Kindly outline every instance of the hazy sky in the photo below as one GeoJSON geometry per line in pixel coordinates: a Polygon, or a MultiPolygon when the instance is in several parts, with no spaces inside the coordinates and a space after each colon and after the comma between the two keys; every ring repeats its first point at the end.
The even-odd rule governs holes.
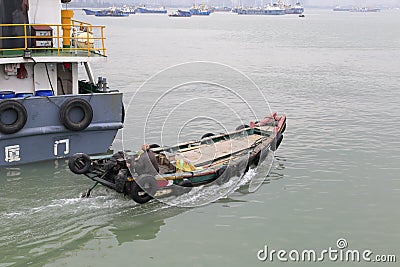
{"type": "MultiPolygon", "coordinates": [[[[237,5],[239,3],[249,4],[253,5],[256,3],[269,3],[271,0],[100,0],[100,2],[120,3],[139,4],[137,3],[152,5],[156,4],[161,5],[180,5],[178,4],[190,5],[195,2],[198,4],[202,2],[215,5],[224,3],[227,6],[237,5]]],[[[332,7],[337,5],[346,6],[393,6],[400,7],[400,0],[299,0],[305,6],[317,6],[332,7]]],[[[283,2],[290,3],[294,3],[298,0],[282,0],[283,2]]],[[[278,0],[272,0],[273,3],[278,0]]],[[[72,0],[73,3],[76,0],[72,0]]]]}
{"type": "Polygon", "coordinates": [[[337,4],[344,5],[360,5],[358,6],[365,5],[383,5],[400,6],[400,0],[303,0],[304,5],[305,4],[316,5],[339,5],[337,4]]]}

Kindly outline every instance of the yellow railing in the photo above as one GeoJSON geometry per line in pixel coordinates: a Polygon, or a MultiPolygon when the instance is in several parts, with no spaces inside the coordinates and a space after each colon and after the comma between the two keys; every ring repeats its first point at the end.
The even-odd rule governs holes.
{"type": "Polygon", "coordinates": [[[61,24],[0,24],[1,29],[0,33],[0,52],[5,51],[23,51],[28,49],[34,52],[45,51],[57,51],[57,55],[60,56],[65,54],[65,52],[69,52],[73,55],[78,53],[78,51],[87,52],[87,56],[89,57],[94,54],[106,56],[105,40],[104,33],[105,26],[95,26],[85,22],[75,20],[71,20],[71,25],[61,24]],[[48,26],[52,28],[52,35],[48,36],[35,36],[27,34],[36,26],[48,26]],[[51,47],[39,47],[34,45],[33,42],[40,39],[45,40],[51,40],[51,47]],[[8,40],[12,40],[14,39],[21,39],[21,45],[17,45],[18,47],[3,48],[8,40]],[[13,26],[20,35],[10,35],[8,36],[4,34],[5,29],[13,26]],[[68,27],[73,30],[70,36],[63,36],[63,30],[61,29],[68,27]],[[63,45],[64,39],[66,39],[70,46],[63,45]]]}

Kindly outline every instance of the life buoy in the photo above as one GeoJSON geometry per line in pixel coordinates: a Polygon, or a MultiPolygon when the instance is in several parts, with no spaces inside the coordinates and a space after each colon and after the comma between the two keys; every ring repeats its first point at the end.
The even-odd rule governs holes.
{"type": "Polygon", "coordinates": [[[72,131],[80,131],[85,129],[89,126],[92,121],[93,117],[93,111],[91,106],[86,100],[79,98],[73,98],[66,101],[62,106],[60,110],[60,120],[63,125],[68,129],[72,131]],[[76,108],[81,110],[83,114],[83,118],[77,121],[76,121],[71,118],[71,111],[76,108]]]}
{"type": "Polygon", "coordinates": [[[25,108],[22,104],[17,101],[13,100],[8,100],[0,102],[0,132],[4,134],[11,134],[15,133],[19,131],[25,126],[27,119],[27,112],[25,108]],[[3,114],[7,112],[11,112],[16,115],[16,120],[10,123],[2,119],[3,114]]]}

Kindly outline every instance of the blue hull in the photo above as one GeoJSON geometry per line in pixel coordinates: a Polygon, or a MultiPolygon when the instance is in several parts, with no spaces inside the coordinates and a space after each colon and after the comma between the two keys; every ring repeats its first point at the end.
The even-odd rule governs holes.
{"type": "Polygon", "coordinates": [[[136,9],[136,13],[145,13],[160,14],[166,14],[167,12],[167,10],[160,10],[154,9],[140,8],[140,7],[136,9]]]}
{"type": "MultiPolygon", "coordinates": [[[[23,105],[27,112],[27,119],[26,123],[22,129],[15,133],[9,134],[4,134],[0,133],[0,166],[4,166],[34,162],[69,157],[78,152],[84,152],[90,154],[95,154],[104,153],[108,150],[114,139],[119,129],[123,128],[122,117],[123,112],[122,103],[122,93],[101,93],[99,94],[92,94],[61,96],[37,97],[30,97],[23,99],[12,99],[23,105]],[[77,98],[84,99],[89,103],[93,111],[93,118],[88,127],[80,131],[72,131],[67,129],[60,120],[60,107],[68,100],[77,98]]],[[[72,119],[74,115],[72,111],[69,115],[72,119]]]]}
{"type": "Polygon", "coordinates": [[[290,9],[286,9],[285,12],[287,14],[300,14],[304,13],[304,8],[288,8],[290,9]]]}
{"type": "Polygon", "coordinates": [[[207,10],[206,10],[190,9],[191,16],[192,15],[202,16],[206,16],[210,15],[211,12],[207,10]]]}
{"type": "Polygon", "coordinates": [[[272,10],[254,9],[241,9],[240,11],[239,9],[237,13],[240,15],[286,15],[285,10],[272,10]]]}
{"type": "Polygon", "coordinates": [[[103,10],[95,13],[95,16],[100,17],[128,17],[129,15],[129,13],[125,13],[120,11],[111,11],[103,10]]]}
{"type": "Polygon", "coordinates": [[[177,12],[169,15],[171,17],[191,17],[192,14],[188,11],[178,10],[177,12]]]}
{"type": "Polygon", "coordinates": [[[83,9],[83,11],[84,11],[86,15],[95,15],[97,11],[87,9],[83,9]]]}
{"type": "Polygon", "coordinates": [[[100,17],[128,17],[129,15],[128,13],[118,14],[97,14],[96,12],[95,16],[100,17]]]}

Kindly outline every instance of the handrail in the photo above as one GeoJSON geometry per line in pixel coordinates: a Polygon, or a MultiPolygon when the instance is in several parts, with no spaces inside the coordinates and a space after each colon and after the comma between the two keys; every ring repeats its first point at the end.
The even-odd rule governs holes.
{"type": "Polygon", "coordinates": [[[23,39],[25,44],[18,47],[4,48],[0,47],[0,52],[5,51],[23,51],[27,49],[31,50],[32,52],[45,50],[50,51],[57,51],[57,56],[61,56],[62,52],[70,52],[72,56],[73,54],[79,51],[87,51],[87,56],[89,57],[94,54],[106,56],[105,39],[104,32],[105,26],[95,26],[89,23],[76,20],[71,20],[71,24],[45,24],[41,23],[31,24],[0,24],[3,29],[3,33],[0,37],[0,41],[18,39],[23,39]],[[37,36],[29,35],[29,29],[35,26],[47,26],[52,27],[53,30],[50,36],[37,36]],[[52,47],[35,47],[29,44],[31,40],[38,40],[41,39],[52,39],[52,47]],[[5,36],[4,27],[23,27],[23,31],[23,35],[20,35],[22,32],[17,35],[9,36],[5,36]],[[72,36],[62,36],[63,28],[71,27],[73,29],[71,35],[72,36]],[[63,43],[64,37],[70,39],[71,43],[70,47],[63,47],[63,43]],[[83,34],[85,36],[78,36],[83,34]]]}

